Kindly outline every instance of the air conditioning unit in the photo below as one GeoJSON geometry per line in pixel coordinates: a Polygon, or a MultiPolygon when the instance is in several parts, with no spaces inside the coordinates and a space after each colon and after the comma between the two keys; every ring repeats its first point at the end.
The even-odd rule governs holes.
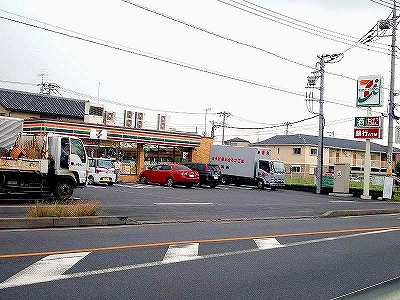
{"type": "Polygon", "coordinates": [[[132,128],[133,126],[133,120],[129,119],[125,121],[125,127],[129,127],[132,128]]]}
{"type": "Polygon", "coordinates": [[[115,119],[116,113],[114,112],[109,111],[105,111],[104,116],[104,123],[105,125],[109,125],[114,126],[115,124],[115,119]]]}
{"type": "Polygon", "coordinates": [[[85,105],[85,111],[84,122],[88,123],[97,124],[104,124],[104,105],[99,103],[94,103],[86,102],[85,105]]]}
{"type": "Polygon", "coordinates": [[[124,112],[124,126],[127,127],[133,127],[134,125],[135,112],[126,110],[124,112]]]}
{"type": "Polygon", "coordinates": [[[135,112],[135,128],[142,129],[144,127],[144,123],[145,115],[143,112],[135,112]]]}
{"type": "Polygon", "coordinates": [[[158,114],[157,123],[157,130],[162,131],[169,131],[170,125],[170,117],[171,116],[167,115],[158,114]]]}

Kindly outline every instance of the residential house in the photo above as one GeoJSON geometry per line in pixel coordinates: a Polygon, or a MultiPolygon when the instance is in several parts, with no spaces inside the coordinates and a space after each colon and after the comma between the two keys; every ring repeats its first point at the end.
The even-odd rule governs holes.
{"type": "Polygon", "coordinates": [[[233,138],[224,142],[225,145],[238,146],[247,146],[251,143],[250,142],[241,138],[237,137],[233,138]]]}
{"type": "MultiPolygon", "coordinates": [[[[284,162],[288,173],[304,177],[313,176],[317,165],[318,143],[318,136],[314,136],[301,134],[293,135],[278,135],[259,142],[253,143],[252,146],[270,148],[272,158],[280,160],[284,162]]],[[[323,173],[332,172],[336,163],[346,163],[350,164],[351,174],[357,174],[363,172],[364,165],[365,145],[365,141],[361,140],[352,140],[328,137],[324,137],[323,162],[323,173]]],[[[382,145],[371,142],[371,173],[382,174],[386,173],[386,159],[387,147],[382,145]]],[[[393,154],[394,168],[397,156],[400,155],[400,149],[393,147],[393,154]]]]}
{"type": "Polygon", "coordinates": [[[67,98],[34,93],[4,89],[0,89],[0,115],[10,117],[20,118],[25,120],[34,119],[47,119],[64,121],[83,122],[85,114],[85,106],[88,101],[67,98]]]}

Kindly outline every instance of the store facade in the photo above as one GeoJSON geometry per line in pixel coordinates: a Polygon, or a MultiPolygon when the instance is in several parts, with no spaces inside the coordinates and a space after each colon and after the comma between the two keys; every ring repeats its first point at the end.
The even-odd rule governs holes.
{"type": "Polygon", "coordinates": [[[50,120],[26,120],[24,123],[24,132],[36,134],[50,133],[61,134],[76,136],[82,139],[84,143],[89,157],[106,157],[112,159],[120,159],[122,163],[121,174],[121,181],[136,181],[139,173],[143,170],[155,164],[163,162],[183,163],[190,161],[204,161],[208,160],[210,146],[212,143],[212,139],[192,134],[141,129],[103,125],[98,124],[67,122],[62,122],[50,120]]]}

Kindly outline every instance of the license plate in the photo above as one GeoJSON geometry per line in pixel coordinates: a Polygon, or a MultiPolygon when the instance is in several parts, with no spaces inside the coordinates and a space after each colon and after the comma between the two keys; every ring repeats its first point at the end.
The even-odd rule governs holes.
{"type": "Polygon", "coordinates": [[[213,179],[218,179],[220,177],[217,175],[212,176],[215,178],[213,179]]]}
{"type": "Polygon", "coordinates": [[[103,181],[109,181],[111,179],[107,178],[103,178],[103,181]]]}
{"type": "Polygon", "coordinates": [[[195,176],[193,174],[189,174],[189,177],[193,178],[195,176]]]}

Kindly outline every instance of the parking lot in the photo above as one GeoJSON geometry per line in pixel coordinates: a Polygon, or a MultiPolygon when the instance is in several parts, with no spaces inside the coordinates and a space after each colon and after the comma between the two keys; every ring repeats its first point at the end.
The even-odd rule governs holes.
{"type": "MultiPolygon", "coordinates": [[[[400,208],[399,204],[385,201],[365,200],[354,197],[348,197],[344,198],[282,189],[274,190],[267,189],[261,190],[251,186],[220,185],[214,188],[206,186],[189,188],[184,186],[168,187],[155,184],[116,184],[112,186],[102,185],[89,185],[84,188],[76,189],[73,195],[74,199],[99,200],[101,215],[114,216],[125,216],[140,221],[183,221],[232,220],[261,219],[276,218],[309,217],[319,216],[328,211],[345,210],[390,209],[400,208]]],[[[26,217],[26,208],[34,203],[33,199],[16,199],[7,201],[3,200],[0,206],[0,217],[26,217]]]]}

